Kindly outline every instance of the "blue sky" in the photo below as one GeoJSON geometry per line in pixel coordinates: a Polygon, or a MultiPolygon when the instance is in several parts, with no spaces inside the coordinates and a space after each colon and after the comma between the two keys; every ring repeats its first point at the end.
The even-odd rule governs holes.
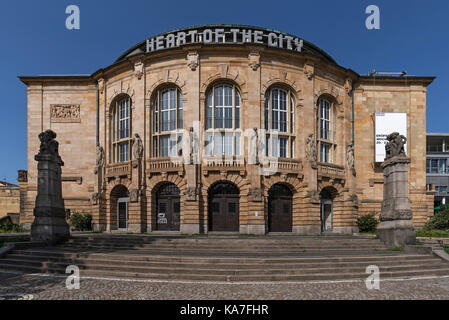
{"type": "Polygon", "coordinates": [[[344,1],[243,1],[195,1],[81,0],[16,0],[2,3],[0,10],[0,92],[1,96],[0,155],[0,178],[16,184],[17,169],[27,169],[26,156],[26,87],[17,79],[18,75],[64,74],[89,74],[112,63],[125,50],[148,37],[158,33],[192,25],[228,23],[252,25],[271,28],[296,35],[313,43],[328,53],[341,65],[366,75],[370,70],[387,71],[407,71],[409,75],[438,76],[428,89],[427,104],[427,132],[449,132],[447,94],[449,87],[449,24],[447,17],[449,10],[449,2],[438,0],[419,1],[415,0],[379,1],[348,0],[344,1]],[[65,26],[65,8],[73,4],[79,6],[81,13],[81,30],[67,30],[65,26]],[[372,3],[380,8],[380,30],[367,30],[365,26],[365,8],[372,3]]]}

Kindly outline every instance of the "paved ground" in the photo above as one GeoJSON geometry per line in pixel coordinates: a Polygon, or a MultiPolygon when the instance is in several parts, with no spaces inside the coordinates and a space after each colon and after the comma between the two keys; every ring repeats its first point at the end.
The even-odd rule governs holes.
{"type": "Polygon", "coordinates": [[[227,299],[232,300],[255,299],[272,300],[292,299],[297,300],[306,299],[310,300],[315,299],[449,299],[449,277],[423,279],[391,280],[380,281],[380,290],[368,290],[364,282],[291,283],[241,283],[237,284],[219,283],[201,283],[139,281],[104,279],[80,279],[80,289],[66,289],[66,277],[50,275],[29,275],[0,272],[0,300],[21,299],[46,300],[73,299],[79,300],[128,299],[170,300],[175,299],[198,300],[207,299],[218,300],[227,299]]]}

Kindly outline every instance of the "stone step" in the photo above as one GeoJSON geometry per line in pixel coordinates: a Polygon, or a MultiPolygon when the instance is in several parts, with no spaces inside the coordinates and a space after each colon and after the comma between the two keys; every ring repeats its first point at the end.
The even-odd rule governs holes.
{"type": "MultiPolygon", "coordinates": [[[[196,281],[225,281],[229,282],[246,281],[307,281],[361,279],[366,279],[367,275],[364,271],[354,272],[338,272],[324,273],[314,270],[314,273],[304,274],[268,274],[264,273],[247,275],[231,275],[228,273],[222,275],[210,274],[212,273],[200,274],[167,273],[159,274],[155,273],[129,272],[131,271],[122,272],[114,270],[101,270],[97,269],[82,269],[79,275],[87,277],[110,277],[140,279],[159,280],[173,280],[196,281]]],[[[446,265],[442,266],[437,266],[424,269],[399,270],[381,271],[381,279],[388,278],[398,278],[422,276],[440,276],[449,274],[449,267],[446,265]]],[[[27,264],[21,265],[15,264],[11,265],[3,263],[0,259],[0,269],[28,272],[41,273],[52,273],[65,274],[65,268],[59,268],[50,266],[45,268],[33,266],[27,264]]]]}
{"type": "Polygon", "coordinates": [[[134,249],[138,250],[142,249],[149,250],[177,250],[200,251],[243,251],[266,250],[279,251],[312,250],[324,250],[328,251],[335,250],[362,250],[389,249],[381,244],[357,245],[347,245],[343,246],[337,245],[296,245],[274,246],[252,246],[206,245],[155,245],[151,244],[143,245],[126,244],[122,243],[106,244],[98,244],[93,242],[91,243],[66,243],[59,246],[67,248],[70,247],[100,249],[113,249],[117,250],[128,249],[134,249]]]}
{"type": "Polygon", "coordinates": [[[343,269],[351,267],[356,268],[364,268],[368,265],[374,264],[380,267],[411,266],[413,265],[418,266],[423,265],[427,266],[436,265],[441,265],[442,261],[438,258],[406,260],[388,259],[381,261],[374,261],[330,262],[323,261],[319,262],[295,262],[287,264],[271,263],[206,263],[184,262],[166,263],[168,262],[137,261],[127,260],[125,255],[122,260],[117,260],[93,258],[79,259],[81,258],[72,259],[57,257],[50,257],[30,255],[11,254],[6,258],[1,261],[5,263],[15,263],[19,264],[28,263],[46,263],[48,262],[62,264],[66,266],[72,264],[81,266],[100,265],[112,265],[118,268],[125,269],[129,267],[141,267],[153,269],[163,272],[173,269],[204,270],[210,270],[214,272],[216,270],[256,270],[260,269],[285,271],[292,270],[319,269],[343,269]]]}
{"type": "Polygon", "coordinates": [[[203,264],[207,263],[214,264],[224,263],[243,264],[253,264],[276,263],[281,264],[304,263],[323,263],[327,262],[334,263],[348,263],[363,262],[363,263],[388,261],[431,260],[435,259],[433,255],[414,254],[410,254],[394,252],[355,256],[317,256],[275,257],[270,256],[254,257],[238,257],[234,256],[222,257],[203,256],[199,257],[194,257],[176,254],[172,252],[170,255],[148,254],[134,254],[115,252],[103,252],[69,251],[58,248],[37,248],[26,250],[15,250],[8,257],[15,254],[22,256],[36,256],[44,258],[79,259],[105,259],[115,261],[147,262],[174,263],[199,263],[203,264]]]}

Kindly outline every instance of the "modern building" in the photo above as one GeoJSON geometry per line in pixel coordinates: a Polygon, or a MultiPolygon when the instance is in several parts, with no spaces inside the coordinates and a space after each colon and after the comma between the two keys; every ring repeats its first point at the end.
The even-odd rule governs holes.
{"type": "Polygon", "coordinates": [[[426,142],[427,147],[426,164],[427,183],[430,190],[435,190],[434,202],[436,207],[444,204],[449,204],[449,189],[448,191],[449,183],[449,133],[427,133],[426,142]]]}
{"type": "Polygon", "coordinates": [[[356,232],[358,215],[380,212],[383,192],[383,173],[379,163],[383,162],[385,137],[399,126],[408,139],[407,152],[412,161],[409,167],[409,196],[416,226],[423,225],[433,213],[433,196],[426,190],[426,89],[435,77],[361,75],[338,64],[330,55],[311,43],[296,36],[264,28],[238,25],[206,25],[176,30],[146,39],[123,53],[112,64],[89,75],[21,76],[21,81],[27,85],[28,105],[28,177],[21,187],[25,195],[21,220],[28,226],[33,220],[33,208],[37,190],[37,168],[34,156],[39,150],[38,134],[48,128],[56,132],[63,161],[63,195],[67,209],[92,213],[95,230],[125,230],[139,232],[178,231],[185,233],[232,232],[259,234],[278,232],[301,234],[318,234],[322,232],[349,233],[356,232]]]}

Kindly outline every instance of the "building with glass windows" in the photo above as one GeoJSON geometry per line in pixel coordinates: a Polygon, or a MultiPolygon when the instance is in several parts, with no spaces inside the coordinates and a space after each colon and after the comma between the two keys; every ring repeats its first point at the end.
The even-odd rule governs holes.
{"type": "Polygon", "coordinates": [[[406,118],[407,153],[410,158],[409,192],[415,225],[421,226],[433,212],[433,195],[426,190],[426,89],[435,77],[400,76],[364,76],[338,64],[330,55],[311,43],[294,35],[264,28],[238,25],[206,25],[176,30],[150,37],[126,51],[112,64],[89,75],[25,76],[19,78],[27,85],[28,107],[28,176],[20,184],[24,197],[21,207],[21,222],[26,225],[32,223],[37,181],[37,165],[33,158],[39,149],[38,134],[47,129],[55,130],[65,165],[62,169],[64,202],[67,210],[92,213],[95,230],[109,231],[205,233],[214,232],[234,232],[246,234],[277,232],[300,234],[318,234],[322,232],[349,233],[357,232],[357,218],[361,215],[380,212],[383,192],[383,174],[374,149],[385,138],[375,136],[375,113],[404,113],[406,118]]]}
{"type": "Polygon", "coordinates": [[[435,190],[434,202],[435,206],[439,206],[443,204],[448,204],[449,196],[448,190],[449,182],[449,133],[427,133],[427,156],[426,165],[427,183],[429,186],[428,190],[435,190]]]}

